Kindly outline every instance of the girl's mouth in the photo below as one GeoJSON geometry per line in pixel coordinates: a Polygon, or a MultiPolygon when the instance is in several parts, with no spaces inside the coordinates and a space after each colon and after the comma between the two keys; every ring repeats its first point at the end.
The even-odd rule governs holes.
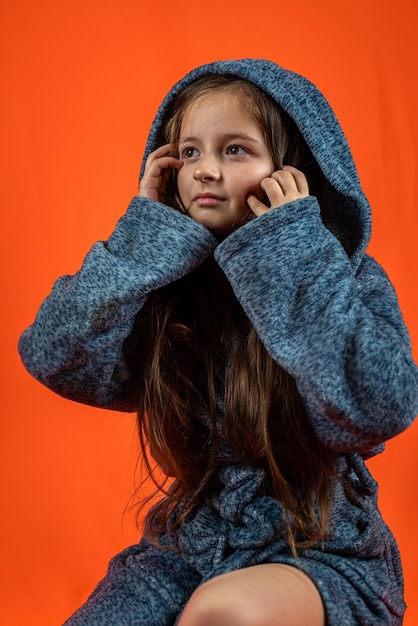
{"type": "Polygon", "coordinates": [[[226,199],[215,194],[207,193],[202,194],[195,195],[194,201],[197,206],[208,207],[212,207],[218,205],[226,199]]]}

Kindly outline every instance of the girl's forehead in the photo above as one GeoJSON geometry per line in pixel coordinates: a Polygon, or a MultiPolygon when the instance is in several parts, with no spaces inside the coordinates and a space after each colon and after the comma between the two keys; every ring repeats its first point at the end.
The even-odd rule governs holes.
{"type": "Polygon", "coordinates": [[[197,94],[185,108],[182,123],[198,116],[204,111],[212,110],[219,111],[220,115],[230,114],[232,110],[244,114],[250,119],[254,118],[250,113],[251,108],[248,104],[248,102],[244,95],[240,90],[231,88],[225,88],[223,89],[218,89],[210,93],[197,94]]]}
{"type": "Polygon", "coordinates": [[[245,100],[244,95],[240,90],[231,86],[232,87],[224,87],[213,89],[210,91],[205,91],[195,94],[188,105],[187,108],[208,103],[217,104],[220,106],[224,106],[232,103],[237,104],[244,104],[245,100]]]}

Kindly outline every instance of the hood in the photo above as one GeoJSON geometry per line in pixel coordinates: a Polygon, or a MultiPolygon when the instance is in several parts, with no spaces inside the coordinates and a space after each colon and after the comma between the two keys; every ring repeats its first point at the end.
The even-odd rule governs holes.
{"type": "Polygon", "coordinates": [[[251,81],[263,90],[288,113],[298,127],[319,166],[324,179],[318,199],[324,224],[340,241],[349,256],[354,267],[358,266],[364,253],[370,237],[371,225],[371,212],[369,204],[362,190],[348,143],[333,110],[321,92],[307,79],[268,60],[260,59],[244,59],[219,61],[201,66],[193,70],[174,85],[163,101],[153,122],[146,146],[141,175],[148,154],[164,143],[162,130],[173,100],[187,85],[203,76],[211,74],[232,74],[251,81]]]}

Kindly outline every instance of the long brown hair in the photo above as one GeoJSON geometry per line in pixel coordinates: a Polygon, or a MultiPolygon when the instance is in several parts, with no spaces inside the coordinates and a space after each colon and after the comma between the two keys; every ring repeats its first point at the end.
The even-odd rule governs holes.
{"type": "MultiPolygon", "coordinates": [[[[332,477],[335,471],[336,455],[321,444],[310,424],[294,379],[271,358],[236,298],[227,280],[213,258],[209,259],[198,268],[183,278],[151,294],[137,321],[131,340],[130,350],[137,373],[139,439],[142,453],[148,472],[163,497],[149,512],[147,530],[150,539],[157,542],[167,522],[173,530],[205,499],[207,493],[216,488],[220,446],[226,444],[236,460],[265,470],[264,493],[275,497],[283,506],[289,520],[285,530],[292,552],[326,538],[329,524],[332,477]],[[154,475],[153,458],[162,469],[165,476],[176,478],[169,491],[154,475]],[[224,405],[224,415],[220,428],[218,402],[224,405]],[[135,353],[141,350],[141,362],[135,362],[135,353]]],[[[244,101],[265,132],[277,167],[289,162],[297,167],[311,159],[310,153],[292,122],[267,95],[247,81],[226,76],[209,76],[189,86],[174,103],[166,128],[166,140],[175,144],[178,139],[182,117],[189,103],[214,89],[234,89],[245,95],[244,101]]],[[[165,200],[180,211],[174,181],[168,181],[165,200]]]]}

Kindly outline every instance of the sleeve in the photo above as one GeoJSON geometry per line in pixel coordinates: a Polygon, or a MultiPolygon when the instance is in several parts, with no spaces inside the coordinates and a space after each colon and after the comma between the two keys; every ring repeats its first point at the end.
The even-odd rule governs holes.
{"type": "Polygon", "coordinates": [[[130,371],[123,354],[124,341],[131,332],[137,313],[143,306],[150,292],[178,279],[191,271],[213,252],[217,242],[208,230],[190,218],[162,204],[140,197],[134,197],[126,213],[118,222],[108,241],[96,243],[88,253],[79,271],[74,275],[63,276],[56,281],[50,294],[41,305],[34,322],[22,335],[19,341],[19,352],[25,367],[35,378],[55,392],[70,399],[95,406],[127,411],[134,410],[134,390],[130,371]]]}
{"type": "Polygon", "coordinates": [[[314,197],[295,201],[259,217],[233,233],[216,249],[215,258],[227,276],[235,293],[271,356],[295,378],[312,424],[324,444],[338,451],[368,453],[409,426],[418,412],[418,372],[412,357],[409,337],[398,304],[395,292],[382,268],[366,254],[356,272],[338,239],[322,224],[318,202],[314,197]]]}

